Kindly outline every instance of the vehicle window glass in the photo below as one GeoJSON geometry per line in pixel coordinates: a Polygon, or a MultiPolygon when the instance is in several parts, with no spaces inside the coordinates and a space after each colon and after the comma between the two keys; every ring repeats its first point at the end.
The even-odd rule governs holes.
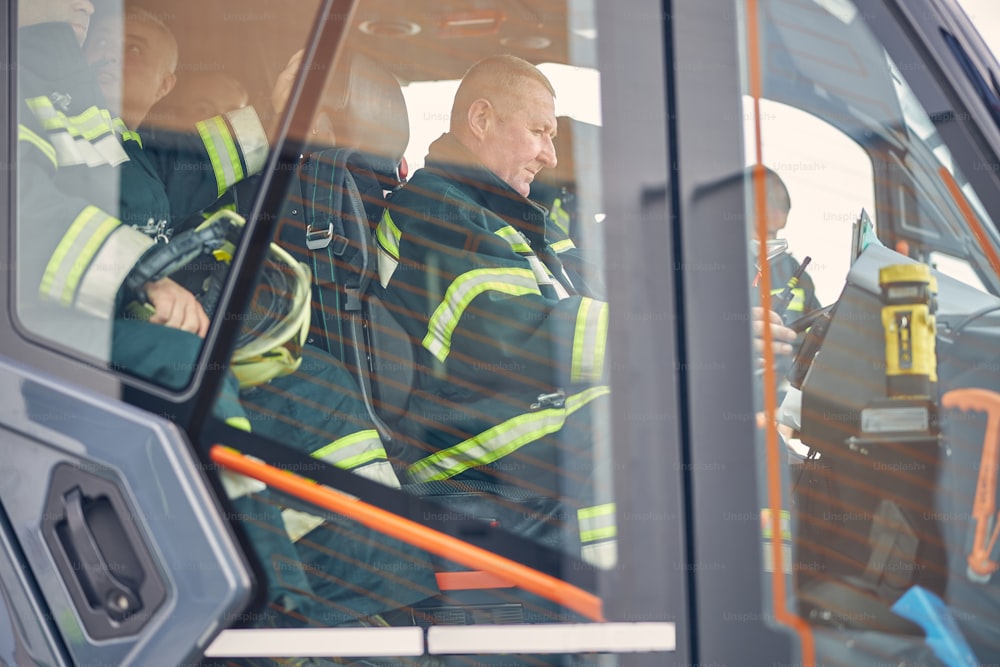
{"type": "Polygon", "coordinates": [[[941,272],[981,291],[985,291],[985,287],[972,267],[967,261],[940,252],[934,251],[929,256],[930,265],[941,272]]]}
{"type": "MultiPolygon", "coordinates": [[[[993,264],[998,239],[991,215],[963,174],[982,158],[960,153],[945,141],[944,126],[964,120],[950,108],[926,108],[913,90],[926,90],[926,63],[915,61],[897,64],[887,53],[899,44],[881,44],[866,22],[874,19],[847,0],[742,2],[746,12],[744,77],[746,218],[750,249],[763,248],[779,226],[788,245],[771,242],[772,252],[750,288],[751,301],[784,323],[770,329],[780,349],[764,347],[755,376],[763,495],[773,501],[760,509],[768,581],[776,595],[788,583],[791,597],[773,597],[775,619],[809,632],[822,659],[854,661],[893,654],[888,632],[905,635],[924,621],[912,611],[921,599],[938,599],[957,621],[956,633],[968,641],[979,662],[996,660],[997,636],[971,617],[1000,611],[994,591],[968,567],[976,558],[974,526],[976,474],[984,450],[982,423],[953,410],[964,391],[996,387],[988,375],[996,334],[990,314],[999,307],[993,264]],[[794,273],[807,255],[812,259],[803,274],[794,273]],[[910,84],[919,76],[925,89],[910,84]]],[[[993,562],[983,555],[974,567],[987,568],[993,562]]],[[[911,650],[929,651],[919,640],[911,650]]]]}
{"type": "MultiPolygon", "coordinates": [[[[275,14],[269,9],[225,14],[221,7],[205,12],[183,3],[168,11],[148,3],[104,2],[95,13],[90,3],[22,2],[18,46],[18,210],[16,232],[16,311],[27,335],[169,389],[182,389],[190,380],[241,230],[239,223],[199,229],[217,211],[248,212],[276,121],[271,88],[293,50],[303,45],[315,5],[282,22],[282,42],[273,41],[247,58],[234,45],[262,31],[275,14]],[[219,21],[202,20],[218,11],[219,21]],[[217,27],[205,38],[209,23],[217,27]]],[[[247,314],[242,338],[258,336],[262,317],[247,314]]]]}
{"type": "MultiPolygon", "coordinates": [[[[388,23],[379,22],[380,2],[361,2],[338,58],[320,83],[318,107],[306,125],[291,132],[306,145],[276,215],[273,243],[294,260],[278,270],[275,282],[295,264],[307,266],[311,283],[308,328],[292,353],[302,364],[262,381],[242,377],[236,394],[221,394],[214,411],[232,425],[415,498],[426,523],[447,521],[474,544],[510,542],[501,555],[566,579],[553,590],[575,592],[576,575],[615,567],[617,535],[606,340],[610,308],[604,287],[600,83],[591,30],[566,31],[571,22],[594,22],[590,3],[552,3],[541,22],[511,15],[498,24],[490,12],[418,3],[388,23]],[[484,63],[457,119],[452,111],[462,75],[505,44],[514,58],[484,63]],[[421,36],[421,50],[384,32],[409,24],[451,36],[447,50],[421,36]]],[[[523,589],[523,574],[502,582],[483,566],[404,543],[398,529],[353,529],[362,546],[351,558],[375,564],[357,576],[343,568],[348,558],[329,560],[345,537],[339,521],[273,487],[235,496],[263,502],[280,513],[316,598],[300,612],[273,596],[267,623],[337,626],[345,620],[329,612],[330,599],[358,622],[408,625],[588,621],[599,618],[600,599],[587,590],[583,607],[523,589]],[[460,583],[484,574],[492,584],[479,594],[460,583]],[[358,577],[375,569],[387,573],[378,583],[358,577]]],[[[269,595],[281,595],[283,571],[273,565],[274,585],[269,595]]],[[[274,290],[262,284],[247,315],[274,290]]],[[[258,545],[265,565],[277,545],[258,545]]],[[[280,530],[274,540],[289,548],[280,530]]],[[[275,531],[265,520],[256,529],[275,531]]]]}

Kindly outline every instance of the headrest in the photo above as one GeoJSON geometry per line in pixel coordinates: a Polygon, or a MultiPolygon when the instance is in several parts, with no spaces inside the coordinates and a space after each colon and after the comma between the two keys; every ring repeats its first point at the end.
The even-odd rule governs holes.
{"type": "Polygon", "coordinates": [[[331,121],[336,145],[343,148],[350,148],[388,160],[395,166],[400,161],[409,141],[409,124],[405,100],[400,86],[394,76],[375,61],[359,53],[350,53],[339,59],[337,69],[327,83],[319,111],[327,113],[331,121]]]}

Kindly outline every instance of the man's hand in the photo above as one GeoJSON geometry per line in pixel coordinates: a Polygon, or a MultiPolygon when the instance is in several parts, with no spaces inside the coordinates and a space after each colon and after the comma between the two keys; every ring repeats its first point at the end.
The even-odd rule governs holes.
{"type": "Polygon", "coordinates": [[[209,326],[209,319],[201,305],[195,298],[193,294],[169,278],[165,278],[154,282],[150,282],[145,285],[145,290],[147,297],[155,310],[149,321],[154,323],[176,328],[196,334],[203,339],[206,334],[209,326]]]}
{"type": "Polygon", "coordinates": [[[304,49],[301,49],[293,54],[283,70],[279,75],[272,90],[271,98],[272,104],[275,110],[279,114],[284,111],[286,105],[304,56],[304,49]]]}
{"type": "Polygon", "coordinates": [[[796,339],[796,332],[783,325],[781,317],[773,311],[766,311],[761,307],[752,307],[752,319],[753,347],[759,367],[763,365],[764,345],[763,337],[765,324],[770,326],[772,341],[772,354],[776,356],[788,356],[792,354],[793,348],[791,344],[796,339]]]}

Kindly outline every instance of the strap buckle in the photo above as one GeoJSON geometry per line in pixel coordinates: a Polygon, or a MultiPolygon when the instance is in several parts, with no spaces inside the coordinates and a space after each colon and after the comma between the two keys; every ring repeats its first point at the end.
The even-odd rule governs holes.
{"type": "Polygon", "coordinates": [[[334,235],[334,229],[332,221],[326,229],[314,228],[311,224],[307,224],[305,233],[306,247],[311,250],[323,249],[329,246],[333,239],[334,235]]]}
{"type": "Polygon", "coordinates": [[[564,390],[559,390],[555,392],[539,394],[535,402],[530,405],[530,410],[537,410],[544,407],[561,408],[565,407],[565,400],[566,396],[564,390]]]}

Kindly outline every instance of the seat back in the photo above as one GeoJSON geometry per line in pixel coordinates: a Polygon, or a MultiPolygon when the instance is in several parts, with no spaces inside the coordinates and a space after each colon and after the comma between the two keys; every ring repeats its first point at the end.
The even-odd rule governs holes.
{"type": "Polygon", "coordinates": [[[299,164],[298,192],[293,192],[283,210],[278,235],[280,243],[313,271],[313,310],[309,342],[339,358],[354,375],[364,401],[384,440],[389,441],[393,434],[379,415],[388,414],[392,422],[404,409],[413,380],[413,354],[407,336],[369,291],[376,270],[373,234],[386,204],[385,193],[400,186],[399,166],[409,138],[409,122],[400,83],[379,64],[363,54],[350,53],[341,58],[326,83],[313,124],[321,133],[315,136],[327,142],[307,150],[299,164]],[[391,410],[377,409],[375,404],[393,406],[391,410]]]}

